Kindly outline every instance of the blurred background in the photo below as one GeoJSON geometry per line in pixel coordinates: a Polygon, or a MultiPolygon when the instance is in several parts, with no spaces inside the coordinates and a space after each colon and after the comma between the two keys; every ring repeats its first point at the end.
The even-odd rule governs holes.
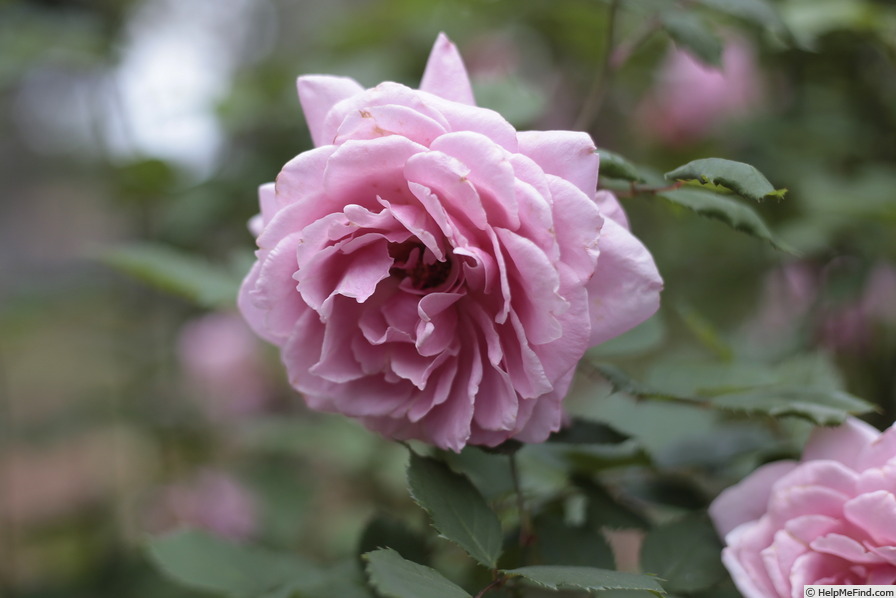
{"type": "MultiPolygon", "coordinates": [[[[498,110],[520,129],[588,129],[598,145],[662,173],[695,158],[717,156],[755,164],[787,197],[753,206],[776,234],[799,251],[799,257],[649,196],[622,199],[636,233],[652,251],[667,282],[661,315],[599,356],[673,372],[672,354],[775,363],[808,352],[838,366],[844,388],[881,406],[873,422],[883,427],[896,419],[896,8],[891,0],[814,0],[667,2],[575,0],[5,0],[0,6],[0,595],[18,598],[193,596],[163,579],[147,561],[141,546],[147,536],[181,526],[199,526],[223,537],[296,550],[326,563],[351,553],[373,512],[409,507],[404,482],[405,451],[338,417],[309,414],[287,384],[274,353],[251,335],[233,309],[231,291],[251,263],[253,244],[245,223],[257,210],[256,189],[311,143],[294,90],[297,74],[348,74],[368,87],[389,79],[416,86],[435,36],[443,30],[457,43],[473,76],[478,103],[498,110]],[[150,264],[162,264],[174,274],[152,286],[150,264]],[[201,294],[189,282],[204,279],[201,294]],[[673,4],[678,12],[657,20],[673,4]]],[[[586,380],[571,399],[571,407],[611,419],[627,417],[626,410],[602,413],[586,380]]]]}

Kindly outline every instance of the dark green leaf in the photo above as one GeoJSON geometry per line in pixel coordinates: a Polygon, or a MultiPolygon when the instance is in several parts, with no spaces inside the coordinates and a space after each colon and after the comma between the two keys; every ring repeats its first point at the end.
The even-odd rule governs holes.
{"type": "Polygon", "coordinates": [[[361,568],[361,564],[357,558],[352,558],[336,565],[325,571],[323,582],[317,589],[303,591],[299,596],[292,596],[289,598],[374,598],[372,590],[368,586],[366,578],[361,568]]]}
{"type": "Polygon", "coordinates": [[[201,257],[179,251],[164,245],[146,243],[127,246],[115,249],[102,256],[103,261],[115,268],[157,289],[183,297],[203,307],[210,308],[233,307],[240,281],[238,277],[219,267],[213,265],[201,257]]]}
{"type": "Polygon", "coordinates": [[[601,178],[606,177],[631,181],[640,182],[644,181],[643,177],[635,166],[625,158],[618,154],[599,147],[597,151],[600,157],[600,165],[599,172],[601,178]]]}
{"type": "Polygon", "coordinates": [[[362,555],[367,562],[367,572],[371,583],[381,595],[387,598],[420,598],[424,597],[441,598],[471,598],[468,593],[433,569],[407,560],[391,549],[381,549],[362,555]]]}
{"type": "Polygon", "coordinates": [[[838,425],[850,414],[855,415],[874,411],[873,405],[857,397],[842,391],[821,388],[803,387],[772,386],[721,395],[712,399],[713,406],[734,411],[775,416],[797,416],[819,425],[838,425]]]}
{"type": "Polygon", "coordinates": [[[480,563],[494,569],[501,551],[502,537],[500,522],[480,493],[466,476],[453,472],[443,463],[428,457],[421,457],[412,452],[408,472],[408,481],[412,497],[430,515],[433,525],[443,537],[459,545],[480,563]]]}
{"type": "Polygon", "coordinates": [[[657,474],[656,476],[645,479],[642,483],[638,484],[632,492],[641,499],[659,504],[666,505],[688,510],[697,510],[707,508],[709,500],[705,493],[694,481],[683,475],[665,474],[657,474]]]}
{"type": "Polygon", "coordinates": [[[440,456],[454,470],[463,472],[483,495],[487,501],[500,496],[505,496],[514,490],[514,484],[508,463],[508,456],[482,450],[478,447],[469,446],[459,453],[447,452],[440,456]]]}
{"type": "Polygon", "coordinates": [[[766,241],[779,250],[796,255],[796,251],[773,235],[764,221],[751,207],[722,194],[696,189],[681,188],[676,190],[660,192],[656,195],[670,202],[693,211],[702,216],[719,220],[735,229],[766,241]]]}
{"type": "Polygon", "coordinates": [[[643,570],[648,571],[664,579],[664,586],[671,591],[692,592],[706,589],[725,579],[726,572],[720,558],[722,547],[713,526],[704,515],[686,517],[680,520],[659,525],[653,529],[646,535],[641,553],[641,565],[643,570]]]}
{"type": "Polygon", "coordinates": [[[646,398],[665,399],[679,401],[696,401],[693,397],[664,392],[632,379],[629,375],[619,368],[611,364],[605,363],[596,363],[592,365],[616,390],[633,396],[646,398]]]}
{"type": "Polygon", "coordinates": [[[323,579],[320,571],[306,561],[295,555],[268,551],[255,547],[243,546],[227,542],[198,531],[182,531],[152,539],[148,547],[150,557],[165,574],[173,580],[192,588],[240,598],[271,598],[288,595],[292,592],[319,586],[323,579]]]}
{"type": "Polygon", "coordinates": [[[564,566],[530,566],[504,571],[509,577],[521,577],[540,586],[553,590],[565,589],[595,591],[616,589],[639,590],[646,590],[659,595],[665,594],[664,590],[657,580],[651,576],[586,567],[564,566]]]}
{"type": "Polygon", "coordinates": [[[554,443],[545,446],[545,449],[562,457],[572,471],[581,473],[585,472],[596,473],[610,468],[625,467],[650,464],[650,458],[637,441],[630,439],[620,443],[610,444],[569,444],[554,443]]]}
{"type": "Polygon", "coordinates": [[[748,199],[759,201],[770,198],[782,199],[787,189],[776,190],[764,175],[753,166],[745,163],[717,158],[707,158],[692,161],[665,174],[666,178],[670,180],[694,180],[704,184],[708,183],[726,188],[748,199]]]}
{"type": "Polygon", "coordinates": [[[574,482],[582,491],[586,498],[586,519],[589,525],[594,528],[627,529],[646,529],[650,526],[648,520],[634,509],[612,495],[607,489],[587,478],[575,478],[574,482]]]}
{"type": "Polygon", "coordinates": [[[570,424],[551,436],[548,441],[569,444],[619,444],[631,438],[606,424],[577,418],[573,418],[570,424]]]}
{"type": "Polygon", "coordinates": [[[361,536],[359,553],[363,554],[379,548],[389,547],[408,559],[425,565],[427,550],[425,540],[422,536],[414,532],[402,521],[386,515],[377,515],[369,522],[361,536]]]}
{"type": "Polygon", "coordinates": [[[703,62],[710,65],[721,66],[722,45],[719,39],[699,16],[692,12],[680,10],[664,11],[660,16],[663,26],[673,40],[679,45],[688,50],[703,62]]]}
{"type": "Polygon", "coordinates": [[[784,23],[774,6],[765,0],[697,0],[700,4],[727,14],[750,21],[762,27],[776,31],[782,31],[785,27],[784,23]]]}
{"type": "Polygon", "coordinates": [[[611,568],[615,566],[613,552],[602,534],[595,528],[567,525],[561,516],[553,514],[542,514],[534,519],[535,535],[535,548],[539,557],[538,562],[547,565],[563,565],[611,568]]]}

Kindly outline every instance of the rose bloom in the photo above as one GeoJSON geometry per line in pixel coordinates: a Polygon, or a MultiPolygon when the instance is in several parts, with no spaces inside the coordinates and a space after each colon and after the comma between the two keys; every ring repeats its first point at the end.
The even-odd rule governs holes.
{"type": "Polygon", "coordinates": [[[657,311],[662,283],[650,253],[629,231],[624,213],[611,193],[596,193],[598,155],[588,134],[564,131],[518,132],[496,112],[475,105],[468,77],[455,46],[441,34],[430,55],[419,91],[390,81],[366,90],[352,79],[317,75],[299,77],[298,92],[315,147],[286,164],[275,182],[260,188],[261,214],[249,225],[258,235],[257,260],[241,287],[238,304],[256,333],[279,347],[291,382],[312,409],[344,413],[387,437],[419,440],[458,452],[465,444],[496,445],[510,438],[526,442],[543,442],[563,421],[562,401],[584,351],[635,326],[657,311]]]}
{"type": "Polygon", "coordinates": [[[261,352],[261,343],[238,314],[227,312],[213,312],[189,321],[181,329],[178,339],[178,356],[191,394],[199,399],[200,405],[210,418],[223,421],[240,418],[261,411],[270,400],[271,392],[266,382],[261,352]]]}
{"type": "Polygon", "coordinates": [[[243,540],[253,535],[258,527],[256,499],[252,493],[236,479],[223,471],[205,470],[192,479],[160,488],[148,511],[146,525],[153,534],[172,529],[186,527],[202,529],[224,538],[243,540]]]}
{"type": "Polygon", "coordinates": [[[722,559],[745,598],[803,598],[803,585],[885,585],[896,584],[896,425],[882,433],[861,421],[851,418],[838,428],[818,428],[809,439],[801,462],[781,461],[762,466],[740,483],[722,492],[710,507],[710,515],[726,543],[722,559]]]}
{"type": "Polygon", "coordinates": [[[669,51],[660,67],[658,80],[637,110],[637,123],[644,134],[672,147],[690,144],[710,136],[726,123],[749,115],[762,103],[763,87],[753,48],[744,39],[733,37],[725,41],[721,68],[706,65],[685,50],[675,48],[669,51]]]}

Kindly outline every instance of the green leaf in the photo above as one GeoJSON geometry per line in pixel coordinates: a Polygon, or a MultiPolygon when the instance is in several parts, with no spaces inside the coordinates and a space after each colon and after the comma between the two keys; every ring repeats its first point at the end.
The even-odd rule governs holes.
{"type": "Polygon", "coordinates": [[[366,578],[361,568],[360,559],[353,557],[336,564],[325,571],[322,583],[316,588],[312,590],[304,590],[298,595],[293,595],[288,598],[374,598],[372,589],[368,586],[366,578]]]}
{"type": "Polygon", "coordinates": [[[571,444],[616,444],[624,442],[631,437],[604,423],[577,418],[573,418],[571,423],[549,437],[548,442],[571,444]]]}
{"type": "Polygon", "coordinates": [[[145,243],[126,246],[111,251],[100,257],[105,263],[157,289],[183,297],[203,307],[210,308],[233,307],[240,282],[239,278],[221,268],[211,264],[203,258],[162,245],[145,243]]]}
{"type": "Polygon", "coordinates": [[[422,564],[426,562],[427,549],[425,539],[407,526],[403,521],[386,515],[381,514],[372,518],[361,535],[359,553],[363,554],[385,546],[394,550],[404,557],[422,564]]]}
{"type": "Polygon", "coordinates": [[[150,558],[170,579],[192,588],[242,598],[271,598],[288,595],[295,591],[315,588],[324,581],[321,572],[306,561],[295,555],[268,551],[260,548],[239,545],[224,541],[201,532],[189,530],[178,532],[152,539],[148,546],[150,558]]]}
{"type": "Polygon", "coordinates": [[[666,592],[656,579],[650,576],[588,567],[548,565],[550,566],[530,566],[504,571],[509,577],[520,577],[537,585],[552,590],[563,590],[561,589],[594,591],[609,590],[646,590],[662,596],[666,592]]]}
{"type": "Polygon", "coordinates": [[[393,550],[386,548],[367,553],[363,557],[367,564],[367,572],[371,583],[381,595],[387,598],[419,598],[423,597],[444,598],[471,598],[468,593],[433,569],[405,559],[393,550]]]}
{"type": "Polygon", "coordinates": [[[640,354],[656,347],[666,338],[666,327],[662,316],[658,313],[642,323],[619,336],[602,343],[588,350],[588,355],[605,358],[640,354]]]}
{"type": "Polygon", "coordinates": [[[419,456],[412,452],[408,472],[408,481],[412,498],[430,515],[433,525],[443,537],[457,544],[481,564],[494,570],[502,548],[502,533],[499,520],[480,493],[466,476],[453,472],[444,464],[432,458],[419,456]]]}
{"type": "Polygon", "coordinates": [[[858,415],[875,410],[873,405],[844,391],[822,388],[805,387],[771,386],[721,395],[712,399],[712,405],[718,408],[754,414],[762,414],[776,417],[785,416],[796,416],[810,421],[818,425],[831,426],[841,424],[849,414],[858,415]]]}
{"type": "Polygon", "coordinates": [[[745,163],[717,158],[707,158],[692,161],[665,174],[665,178],[671,180],[695,180],[703,184],[707,183],[720,186],[730,190],[748,199],[759,201],[770,198],[782,199],[787,189],[776,190],[764,175],[753,166],[745,163]]]}
{"type": "Polygon", "coordinates": [[[649,529],[649,521],[634,509],[612,495],[607,489],[588,478],[576,477],[573,481],[582,491],[586,498],[586,520],[591,527],[598,528],[623,529],[649,529]]]}
{"type": "Polygon", "coordinates": [[[628,181],[643,182],[645,179],[638,171],[637,167],[625,158],[618,154],[599,147],[597,151],[600,157],[599,174],[601,178],[608,177],[618,179],[623,179],[628,181]]]}
{"type": "Polygon", "coordinates": [[[693,397],[660,391],[633,379],[629,375],[619,368],[611,364],[605,363],[596,363],[592,365],[618,392],[622,392],[636,397],[673,400],[676,401],[697,401],[693,397]]]}
{"type": "Polygon", "coordinates": [[[701,18],[693,12],[678,10],[661,12],[660,18],[665,29],[672,39],[678,44],[688,50],[703,62],[710,65],[721,66],[722,49],[722,43],[701,18]]]}
{"type": "Polygon", "coordinates": [[[761,217],[749,206],[724,195],[699,189],[689,189],[683,188],[674,190],[657,193],[658,196],[670,202],[688,209],[702,216],[719,220],[734,229],[764,240],[770,243],[773,247],[790,254],[797,255],[797,251],[775,237],[761,217]]]}
{"type": "Polygon", "coordinates": [[[782,32],[785,28],[784,22],[774,6],[765,0],[697,0],[700,4],[727,14],[750,21],[764,28],[782,32]]]}
{"type": "Polygon", "coordinates": [[[646,534],[641,552],[641,565],[643,570],[648,571],[664,579],[664,586],[672,592],[692,592],[706,589],[725,579],[726,572],[720,558],[722,548],[715,531],[710,522],[702,515],[686,517],[676,521],[659,525],[646,534]]]}
{"type": "Polygon", "coordinates": [[[561,516],[553,514],[541,514],[534,519],[536,543],[535,548],[539,557],[538,562],[547,565],[562,565],[613,568],[615,564],[613,553],[609,545],[601,533],[595,528],[567,525],[561,516]]]}

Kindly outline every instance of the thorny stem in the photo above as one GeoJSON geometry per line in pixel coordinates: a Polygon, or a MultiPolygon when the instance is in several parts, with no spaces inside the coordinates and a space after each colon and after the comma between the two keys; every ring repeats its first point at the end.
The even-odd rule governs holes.
{"type": "Polygon", "coordinates": [[[478,592],[474,598],[482,598],[485,594],[491,590],[499,587],[504,584],[507,578],[495,571],[495,578],[486,586],[479,592],[478,592]]]}
{"type": "Polygon", "coordinates": [[[606,38],[606,45],[602,62],[599,70],[593,81],[584,103],[574,125],[574,130],[586,130],[600,111],[613,70],[618,67],[611,65],[611,58],[615,41],[615,33],[619,4],[619,0],[613,0],[609,8],[606,38]]]}
{"type": "Polygon", "coordinates": [[[510,470],[515,493],[520,522],[520,533],[519,540],[520,546],[525,548],[531,544],[534,538],[533,529],[530,513],[526,507],[523,495],[518,468],[516,453],[509,454],[510,470]]]}
{"type": "Polygon", "coordinates": [[[631,183],[628,191],[619,191],[615,192],[618,198],[630,198],[642,193],[653,194],[679,189],[687,183],[684,181],[678,181],[670,185],[660,187],[650,186],[641,186],[634,182],[631,183]]]}

